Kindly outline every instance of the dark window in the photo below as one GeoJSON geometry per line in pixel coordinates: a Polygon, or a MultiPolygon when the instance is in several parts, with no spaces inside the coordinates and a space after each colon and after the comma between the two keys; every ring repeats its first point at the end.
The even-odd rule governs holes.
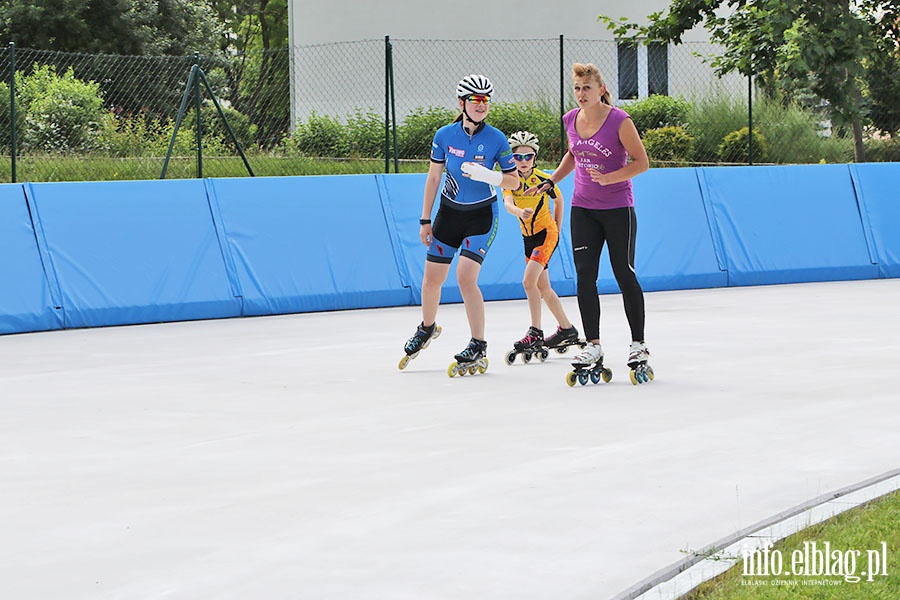
{"type": "Polygon", "coordinates": [[[660,42],[651,42],[648,47],[648,94],[655,94],[668,95],[668,61],[667,44],[660,42]]]}
{"type": "Polygon", "coordinates": [[[618,43],[618,99],[636,99],[638,96],[638,75],[637,48],[635,45],[627,43],[618,43]]]}

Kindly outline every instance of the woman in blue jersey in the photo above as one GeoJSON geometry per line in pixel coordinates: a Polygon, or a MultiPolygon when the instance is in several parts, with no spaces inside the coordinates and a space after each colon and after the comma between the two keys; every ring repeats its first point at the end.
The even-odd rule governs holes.
{"type": "Polygon", "coordinates": [[[454,122],[440,128],[435,134],[431,150],[430,165],[425,184],[422,214],[420,221],[420,240],[428,247],[422,286],[422,322],[405,346],[406,356],[400,365],[401,369],[441,332],[435,321],[441,297],[441,288],[447,277],[452,260],[458,251],[457,280],[463,299],[472,337],[466,348],[455,357],[460,366],[481,361],[486,353],[484,303],[478,283],[480,268],[496,234],[499,213],[495,185],[505,189],[519,188],[519,179],[506,135],[484,122],[489,112],[493,85],[487,77],[473,74],[465,77],[458,83],[456,92],[461,112],[454,122]],[[446,172],[437,213],[432,223],[433,208],[443,173],[446,172]],[[499,164],[500,171],[493,170],[499,164]]]}

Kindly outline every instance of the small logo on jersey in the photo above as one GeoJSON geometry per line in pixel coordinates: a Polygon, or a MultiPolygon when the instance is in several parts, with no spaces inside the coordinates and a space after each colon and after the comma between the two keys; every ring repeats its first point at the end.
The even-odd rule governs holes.
{"type": "Polygon", "coordinates": [[[484,145],[480,143],[477,149],[478,152],[483,152],[484,150],[484,145]]]}
{"type": "Polygon", "coordinates": [[[485,161],[485,155],[481,154],[476,154],[474,157],[474,161],[478,161],[483,162],[485,161]]]}
{"type": "Polygon", "coordinates": [[[479,248],[479,253],[483,255],[486,255],[486,250],[483,248],[479,248]]]}
{"type": "Polygon", "coordinates": [[[578,251],[587,250],[588,248],[588,246],[580,246],[575,248],[572,250],[576,252],[578,251]]]}
{"type": "Polygon", "coordinates": [[[541,253],[542,252],[538,249],[534,249],[536,250],[533,250],[532,256],[536,258],[540,257],[541,253]]]}
{"type": "Polygon", "coordinates": [[[457,157],[465,157],[465,150],[454,148],[456,147],[449,146],[448,148],[448,152],[453,155],[457,157]]]}
{"type": "Polygon", "coordinates": [[[465,245],[468,250],[470,246],[470,240],[468,239],[465,240],[465,245]]]}
{"type": "Polygon", "coordinates": [[[444,251],[442,246],[440,245],[436,245],[436,248],[439,254],[439,255],[443,256],[444,255],[444,251]]]}

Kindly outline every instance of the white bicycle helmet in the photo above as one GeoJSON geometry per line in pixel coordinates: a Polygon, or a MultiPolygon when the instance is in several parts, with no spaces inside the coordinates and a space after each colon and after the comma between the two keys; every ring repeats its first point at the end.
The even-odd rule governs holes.
{"type": "Polygon", "coordinates": [[[470,74],[459,81],[456,91],[458,98],[462,98],[473,94],[478,95],[487,95],[489,96],[493,94],[493,86],[490,79],[482,75],[476,74],[470,74]]]}
{"type": "Polygon", "coordinates": [[[517,131],[508,138],[509,146],[513,149],[519,146],[525,146],[531,148],[537,153],[539,152],[539,144],[537,136],[527,131],[517,131]]]}

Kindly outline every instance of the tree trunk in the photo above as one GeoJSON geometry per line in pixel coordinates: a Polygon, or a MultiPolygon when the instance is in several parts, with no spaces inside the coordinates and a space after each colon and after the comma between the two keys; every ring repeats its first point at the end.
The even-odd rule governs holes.
{"type": "Polygon", "coordinates": [[[863,133],[860,117],[855,117],[852,122],[852,127],[854,142],[854,162],[859,163],[866,162],[864,145],[863,144],[863,133]]]}

